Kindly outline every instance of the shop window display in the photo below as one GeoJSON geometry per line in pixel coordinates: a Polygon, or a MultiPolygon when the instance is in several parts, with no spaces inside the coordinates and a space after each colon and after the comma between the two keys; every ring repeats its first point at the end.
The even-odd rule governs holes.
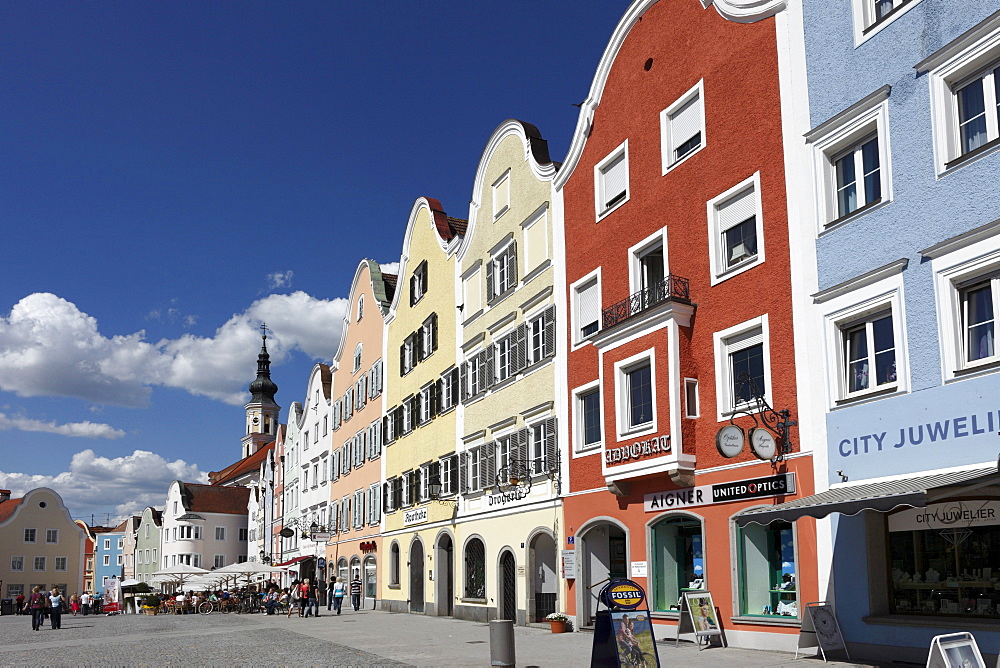
{"type": "Polygon", "coordinates": [[[740,562],[740,597],[741,611],[744,615],[790,617],[797,618],[799,614],[793,526],[789,522],[778,521],[765,526],[750,524],[739,530],[740,562]]]}
{"type": "Polygon", "coordinates": [[[652,587],[653,591],[653,606],[656,611],[680,611],[680,596],[685,591],[703,589],[705,580],[702,524],[700,520],[687,517],[673,517],[658,522],[651,528],[653,549],[654,567],[652,587]]]}
{"type": "Polygon", "coordinates": [[[892,580],[890,610],[897,614],[974,617],[995,619],[1000,616],[1000,524],[987,524],[1000,518],[1000,501],[965,501],[902,511],[889,516],[889,555],[892,580]],[[912,529],[915,523],[929,528],[912,529]]]}

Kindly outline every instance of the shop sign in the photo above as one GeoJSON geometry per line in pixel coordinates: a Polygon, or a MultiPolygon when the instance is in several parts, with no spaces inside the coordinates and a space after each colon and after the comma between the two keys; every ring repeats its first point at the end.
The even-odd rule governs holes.
{"type": "Polygon", "coordinates": [[[644,512],[658,512],[663,510],[725,503],[734,501],[778,496],[795,493],[795,483],[794,472],[777,475],[737,481],[648,494],[644,496],[644,512]]]}
{"type": "Polygon", "coordinates": [[[561,550],[562,569],[563,577],[566,579],[576,579],[576,554],[575,550],[561,550]]]}
{"type": "Polygon", "coordinates": [[[403,517],[403,525],[406,526],[422,523],[428,521],[428,508],[421,508],[404,512],[403,517]]]}
{"type": "Polygon", "coordinates": [[[639,460],[649,456],[664,454],[671,452],[670,435],[661,435],[632,443],[632,444],[605,450],[605,464],[617,464],[629,461],[639,460]]]}
{"type": "Polygon", "coordinates": [[[884,451],[889,452],[916,446],[930,446],[972,436],[987,434],[997,431],[995,426],[1000,425],[1000,411],[990,411],[982,413],[973,413],[940,420],[928,420],[913,424],[894,426],[890,430],[877,433],[856,434],[840,440],[836,446],[836,452],[843,458],[866,455],[884,451]]]}
{"type": "Polygon", "coordinates": [[[716,441],[717,449],[725,458],[733,458],[737,456],[742,452],[745,442],[745,435],[743,429],[737,425],[731,424],[719,429],[716,436],[716,441]]]}
{"type": "Polygon", "coordinates": [[[488,498],[488,507],[500,506],[504,506],[508,504],[528,498],[528,491],[524,488],[518,488],[512,491],[496,494],[491,494],[488,498]]]}
{"type": "Polygon", "coordinates": [[[889,531],[930,530],[995,525],[1000,524],[1000,501],[976,500],[967,500],[944,503],[933,504],[923,508],[911,508],[888,515],[889,531]]]}
{"type": "Polygon", "coordinates": [[[630,563],[630,578],[643,577],[647,577],[647,561],[634,561],[630,563]]]}
{"type": "Polygon", "coordinates": [[[374,541],[362,541],[359,546],[361,553],[367,554],[371,552],[375,552],[377,549],[377,543],[374,541]]]}

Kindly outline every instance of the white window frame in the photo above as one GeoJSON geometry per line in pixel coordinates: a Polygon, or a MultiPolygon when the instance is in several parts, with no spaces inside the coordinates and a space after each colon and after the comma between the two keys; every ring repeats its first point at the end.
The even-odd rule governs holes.
{"type": "Polygon", "coordinates": [[[651,251],[658,247],[662,249],[663,257],[663,268],[664,278],[670,275],[667,248],[667,228],[663,227],[628,249],[630,295],[643,289],[643,271],[642,260],[651,251]]]}
{"type": "Polygon", "coordinates": [[[626,203],[630,197],[630,183],[628,139],[613,150],[594,167],[594,196],[596,219],[601,220],[626,203]],[[605,169],[622,157],[625,173],[625,186],[624,195],[615,202],[609,206],[605,206],[606,198],[604,194],[605,169]]]}
{"type": "Polygon", "coordinates": [[[599,451],[602,447],[605,439],[604,404],[601,393],[602,389],[600,380],[598,379],[571,389],[572,397],[573,441],[574,453],[591,453],[599,451]],[[585,424],[584,419],[583,400],[584,396],[596,392],[602,397],[599,403],[599,419],[601,430],[601,437],[597,442],[589,444],[584,443],[585,424]]]}
{"type": "Polygon", "coordinates": [[[707,202],[708,230],[710,245],[711,286],[722,282],[762,264],[765,260],[765,242],[761,198],[760,173],[759,171],[707,202]],[[755,256],[744,260],[731,267],[727,267],[725,256],[726,252],[724,233],[733,226],[723,229],[719,218],[720,210],[735,198],[744,194],[752,188],[754,200],[757,252],[755,256]]]}
{"type": "Polygon", "coordinates": [[[685,418],[693,419],[700,417],[700,399],[698,383],[698,379],[694,378],[683,378],[684,396],[684,400],[685,404],[684,413],[685,418]],[[694,398],[693,403],[691,400],[692,393],[694,398]]]}
{"type": "Polygon", "coordinates": [[[590,343],[590,339],[602,330],[602,274],[601,267],[598,268],[577,280],[570,285],[571,305],[572,349],[573,351],[590,343]],[[597,329],[594,333],[584,336],[582,330],[582,324],[580,320],[580,296],[583,290],[587,289],[592,283],[596,285],[598,310],[597,317],[597,329]]]}
{"type": "Polygon", "coordinates": [[[507,169],[492,185],[492,204],[493,220],[495,221],[510,209],[510,178],[511,170],[507,169]]]}
{"type": "Polygon", "coordinates": [[[932,257],[943,379],[947,382],[995,371],[1000,361],[999,345],[997,339],[1000,334],[1000,311],[996,311],[1000,297],[1000,247],[996,234],[1000,229],[1000,224],[992,223],[977,229],[978,234],[964,241],[959,237],[953,247],[945,246],[940,251],[929,249],[922,252],[925,257],[932,257]],[[964,311],[962,294],[968,287],[988,280],[992,281],[994,310],[994,356],[969,362],[965,353],[966,339],[964,311]]]}
{"type": "Polygon", "coordinates": [[[807,143],[811,146],[818,223],[817,234],[888,204],[893,200],[891,158],[888,109],[889,86],[884,86],[816,127],[805,135],[807,143]],[[859,149],[875,133],[878,141],[881,197],[880,201],[861,205],[853,211],[841,216],[838,209],[836,160],[852,149],[859,149]]]}
{"type": "Polygon", "coordinates": [[[649,348],[641,352],[619,361],[614,364],[614,370],[617,441],[632,439],[644,435],[657,433],[658,415],[656,362],[655,348],[649,348]],[[634,426],[630,424],[629,384],[628,373],[647,364],[650,368],[650,376],[652,399],[652,418],[650,422],[634,426]]]}
{"type": "Polygon", "coordinates": [[[24,555],[11,555],[11,562],[10,570],[13,572],[24,572],[24,555]]]}
{"type": "Polygon", "coordinates": [[[46,529],[46,544],[58,544],[58,529],[46,529]],[[50,541],[50,535],[53,538],[50,541]]]}
{"type": "Polygon", "coordinates": [[[510,335],[514,330],[509,329],[502,334],[495,336],[491,345],[495,347],[494,354],[494,374],[495,384],[503,383],[518,375],[514,371],[515,366],[516,348],[516,343],[510,335]],[[503,359],[506,359],[506,374],[503,373],[504,369],[503,359]],[[504,348],[506,353],[501,353],[504,348]]]}
{"type": "Polygon", "coordinates": [[[528,282],[536,270],[540,270],[550,260],[549,249],[548,207],[547,203],[529,217],[521,224],[522,230],[524,254],[524,276],[521,283],[528,282]],[[534,244],[529,241],[529,230],[538,233],[537,226],[541,227],[541,239],[534,238],[534,244]]]}
{"type": "Polygon", "coordinates": [[[357,314],[356,318],[359,323],[362,319],[364,314],[364,296],[362,293],[359,297],[357,305],[357,314]]]}
{"type": "Polygon", "coordinates": [[[440,466],[441,496],[444,497],[453,496],[458,493],[460,473],[457,471],[462,462],[458,461],[455,469],[458,474],[453,478],[451,474],[451,461],[458,459],[458,454],[443,457],[439,460],[440,466]]]}
{"type": "MultiPolygon", "coordinates": [[[[705,99],[704,94],[704,80],[702,79],[666,108],[660,112],[661,160],[661,174],[665,175],[685,162],[706,147],[705,99]],[[700,146],[688,152],[675,161],[673,155],[675,144],[671,126],[672,118],[682,108],[695,99],[699,99],[700,127],[701,138],[700,146]]],[[[685,137],[684,142],[691,137],[685,137]]]]}
{"type": "Polygon", "coordinates": [[[434,381],[423,386],[419,391],[420,401],[419,414],[417,417],[417,424],[422,425],[429,423],[433,419],[431,402],[432,394],[434,387],[434,381]]]}
{"type": "MultiPolygon", "coordinates": [[[[988,149],[967,160],[959,160],[963,155],[960,146],[957,91],[989,68],[1000,66],[1000,16],[993,15],[915,66],[918,73],[929,72],[931,116],[936,173],[940,177],[993,153],[1000,147],[1000,142],[988,149]],[[947,166],[955,160],[958,164],[947,166]]],[[[988,132],[987,141],[991,141],[990,132],[992,127],[992,138],[996,140],[998,132],[996,114],[987,114],[988,132]]]]}
{"type": "Polygon", "coordinates": [[[357,373],[362,366],[363,348],[363,343],[359,342],[356,347],[354,353],[354,362],[353,373],[357,373]]]}
{"type": "Polygon", "coordinates": [[[493,265],[494,301],[518,286],[517,256],[516,252],[511,259],[508,252],[513,242],[513,238],[493,251],[489,260],[493,265]],[[505,269],[502,276],[501,268],[505,269]],[[513,258],[513,264],[509,263],[513,258]]]}
{"type": "Polygon", "coordinates": [[[880,32],[919,3],[922,0],[910,0],[897,9],[895,7],[891,14],[880,21],[875,20],[875,0],[851,0],[853,17],[854,41],[855,46],[859,46],[880,32]]]}
{"type": "Polygon", "coordinates": [[[466,322],[471,319],[482,311],[484,298],[482,282],[482,262],[478,262],[462,276],[462,287],[463,305],[462,316],[466,322]],[[470,303],[470,297],[475,294],[475,303],[470,303]]]}
{"type": "Polygon", "coordinates": [[[735,380],[732,376],[730,361],[730,354],[757,344],[749,340],[737,341],[733,340],[751,335],[758,330],[762,346],[764,378],[764,397],[769,405],[774,405],[772,394],[773,383],[771,375],[768,314],[764,314],[713,334],[717,406],[717,418],[718,422],[727,421],[737,410],[734,397],[734,384],[735,380]]]}

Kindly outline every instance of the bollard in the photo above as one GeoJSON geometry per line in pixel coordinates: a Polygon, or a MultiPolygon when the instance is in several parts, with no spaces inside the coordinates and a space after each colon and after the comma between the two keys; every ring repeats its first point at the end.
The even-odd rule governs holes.
{"type": "Polygon", "coordinates": [[[512,667],[516,666],[515,655],[514,622],[510,620],[490,620],[490,644],[491,666],[500,667],[512,667]]]}

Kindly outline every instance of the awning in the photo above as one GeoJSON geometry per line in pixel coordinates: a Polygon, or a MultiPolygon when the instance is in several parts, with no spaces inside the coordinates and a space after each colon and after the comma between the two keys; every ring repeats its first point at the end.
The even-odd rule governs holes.
{"type": "Polygon", "coordinates": [[[296,557],[287,561],[272,565],[275,567],[282,567],[292,565],[305,560],[314,558],[311,554],[306,556],[302,556],[296,557]]]}
{"type": "Polygon", "coordinates": [[[954,487],[960,487],[959,493],[980,487],[1000,483],[1000,472],[996,466],[970,470],[920,476],[880,482],[853,484],[838,484],[821,493],[772,506],[749,509],[735,515],[734,519],[739,526],[755,523],[765,525],[778,520],[791,521],[807,516],[819,519],[835,512],[851,516],[866,510],[887,512],[901,506],[919,507],[955,495],[954,487]]]}

